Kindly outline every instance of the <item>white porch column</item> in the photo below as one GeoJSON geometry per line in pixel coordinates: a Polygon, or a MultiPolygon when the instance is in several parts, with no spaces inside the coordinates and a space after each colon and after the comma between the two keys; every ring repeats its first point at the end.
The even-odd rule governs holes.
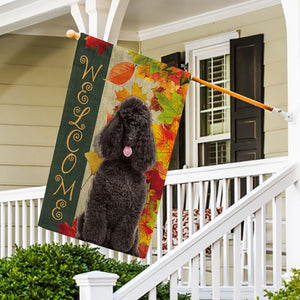
{"type": "Polygon", "coordinates": [[[97,300],[102,299],[109,300],[113,300],[113,287],[116,283],[119,276],[115,274],[97,271],[93,271],[91,272],[85,273],[74,276],[74,281],[75,279],[77,285],[80,289],[80,293],[79,298],[81,300],[97,300]]]}
{"type": "Polygon", "coordinates": [[[104,35],[107,19],[111,3],[111,0],[86,0],[85,4],[86,6],[86,11],[89,16],[89,21],[88,34],[89,34],[100,39],[104,37],[104,35]]]}
{"type": "MultiPolygon", "coordinates": [[[[287,32],[287,54],[288,76],[288,111],[294,114],[294,121],[288,124],[288,146],[289,160],[298,162],[300,166],[300,99],[299,95],[300,81],[300,0],[281,0],[284,12],[287,32]]],[[[289,272],[292,267],[300,268],[300,182],[299,182],[287,190],[286,211],[286,227],[287,259],[287,266],[289,272]]]]}

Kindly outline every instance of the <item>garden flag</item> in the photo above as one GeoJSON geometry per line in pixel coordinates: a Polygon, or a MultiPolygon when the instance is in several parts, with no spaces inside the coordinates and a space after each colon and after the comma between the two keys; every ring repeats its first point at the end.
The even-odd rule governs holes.
{"type": "Polygon", "coordinates": [[[191,77],[189,73],[134,52],[82,33],[77,46],[60,126],[42,208],[39,220],[39,226],[69,236],[74,237],[109,248],[144,258],[147,253],[154,227],[165,180],[191,77]]]}

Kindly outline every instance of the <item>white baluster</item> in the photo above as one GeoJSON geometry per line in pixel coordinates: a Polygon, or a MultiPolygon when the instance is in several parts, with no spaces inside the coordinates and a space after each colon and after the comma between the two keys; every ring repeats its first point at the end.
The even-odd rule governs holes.
{"type": "Polygon", "coordinates": [[[157,299],[156,296],[156,287],[155,287],[149,291],[148,299],[151,300],[156,300],[157,299]]]}
{"type": "Polygon", "coordinates": [[[34,244],[35,242],[35,215],[34,200],[32,199],[30,199],[30,245],[34,244]]]}
{"type": "Polygon", "coordinates": [[[1,243],[0,250],[1,248],[0,254],[0,258],[5,257],[5,214],[5,207],[4,202],[1,202],[0,208],[1,210],[1,218],[0,222],[1,230],[1,243]]]}
{"type": "MultiPolygon", "coordinates": [[[[224,281],[224,285],[227,286],[229,285],[229,242],[228,233],[226,233],[223,237],[223,259],[224,263],[223,270],[224,281]]],[[[227,181],[226,179],[222,179],[222,202],[223,212],[224,210],[225,212],[229,205],[228,204],[228,194],[227,181]]]]}
{"type": "MultiPolygon", "coordinates": [[[[177,232],[178,244],[181,244],[182,242],[182,209],[183,211],[182,204],[182,192],[181,185],[179,184],[177,184],[177,207],[178,223],[177,232]]],[[[183,267],[182,267],[178,270],[179,280],[179,284],[182,285],[183,285],[183,267]]]]}
{"type": "Polygon", "coordinates": [[[18,246],[20,246],[20,210],[19,201],[15,201],[15,244],[18,246]]]}
{"type": "Polygon", "coordinates": [[[282,196],[280,193],[276,198],[272,200],[273,218],[273,253],[273,277],[274,289],[277,290],[281,287],[282,263],[282,259],[281,261],[282,253],[282,196]]]}
{"type": "Polygon", "coordinates": [[[242,276],[241,272],[244,270],[242,270],[241,261],[241,225],[237,225],[234,229],[233,238],[233,263],[234,271],[233,269],[234,274],[233,293],[234,291],[233,298],[235,300],[240,300],[241,298],[241,292],[242,276]]]}
{"type": "MultiPolygon", "coordinates": [[[[203,228],[203,227],[205,223],[205,204],[206,200],[205,193],[204,182],[202,181],[200,182],[199,183],[199,198],[200,204],[199,202],[200,216],[200,229],[203,228]]],[[[206,252],[205,250],[200,252],[200,274],[201,272],[200,280],[201,286],[205,286],[206,284],[206,252]]]]}
{"type": "Polygon", "coordinates": [[[177,288],[177,271],[172,274],[171,273],[170,280],[170,298],[168,299],[172,300],[176,300],[178,299],[177,288]]]}
{"type": "MultiPolygon", "coordinates": [[[[43,231],[42,227],[38,226],[38,244],[43,244],[43,231]]],[[[42,199],[40,198],[38,198],[38,216],[40,216],[41,209],[42,205],[42,199]]]]}
{"type": "Polygon", "coordinates": [[[163,232],[162,223],[162,214],[163,206],[162,199],[161,201],[157,216],[157,259],[160,259],[162,256],[162,230],[163,232]]]}
{"type": "Polygon", "coordinates": [[[8,241],[7,248],[7,256],[11,256],[12,254],[13,241],[12,230],[12,217],[13,219],[12,212],[12,202],[9,201],[7,204],[8,205],[7,212],[7,243],[8,241]]]}
{"type": "Polygon", "coordinates": [[[172,187],[171,185],[167,185],[166,190],[167,212],[167,245],[168,251],[169,253],[172,249],[172,187]]]}
{"type": "MultiPolygon", "coordinates": [[[[254,261],[253,263],[254,258],[253,251],[254,251],[253,244],[253,222],[252,215],[247,218],[246,226],[247,226],[246,230],[247,234],[247,251],[248,271],[248,284],[253,286],[254,282],[254,274],[253,270],[254,266],[254,261]]],[[[253,188],[253,178],[249,176],[247,176],[246,185],[247,195],[253,188]]]]}
{"type": "Polygon", "coordinates": [[[212,279],[213,299],[215,300],[219,300],[221,295],[220,294],[220,241],[216,241],[216,242],[212,244],[212,279]]]}
{"type": "Polygon", "coordinates": [[[260,208],[256,213],[255,215],[255,219],[254,242],[254,250],[255,248],[254,255],[254,299],[258,298],[256,297],[262,298],[263,296],[262,275],[262,255],[263,257],[261,241],[262,241],[262,212],[260,208]]]}
{"type": "Polygon", "coordinates": [[[191,262],[191,277],[190,281],[191,291],[191,300],[199,300],[199,255],[198,255],[192,259],[191,262]]]}
{"type": "Polygon", "coordinates": [[[22,203],[22,246],[23,248],[27,248],[28,243],[27,242],[27,205],[26,200],[23,200],[22,203]]]}

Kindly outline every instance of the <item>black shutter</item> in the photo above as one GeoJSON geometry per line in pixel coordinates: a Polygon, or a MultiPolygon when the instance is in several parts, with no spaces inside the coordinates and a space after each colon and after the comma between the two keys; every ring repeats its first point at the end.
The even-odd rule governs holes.
{"type": "MultiPolygon", "coordinates": [[[[264,50],[263,35],[256,35],[248,37],[236,39],[230,41],[230,64],[231,90],[261,102],[264,100],[263,77],[263,54],[264,50]]],[[[263,120],[264,114],[263,110],[247,103],[232,97],[231,100],[231,161],[236,162],[263,158],[264,137],[263,130],[263,120]]]]}
{"type": "MultiPolygon", "coordinates": [[[[183,111],[180,124],[174,146],[171,159],[170,161],[169,170],[180,169],[184,166],[185,162],[185,110],[183,110],[183,111]]],[[[181,68],[181,56],[180,52],[176,52],[162,57],[161,60],[162,62],[174,67],[181,68]]]]}

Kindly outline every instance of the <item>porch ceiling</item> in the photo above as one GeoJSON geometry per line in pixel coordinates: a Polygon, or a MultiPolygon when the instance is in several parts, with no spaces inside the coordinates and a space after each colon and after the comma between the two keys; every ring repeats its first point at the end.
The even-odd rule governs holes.
{"type": "MultiPolygon", "coordinates": [[[[130,0],[122,25],[119,39],[127,40],[143,40],[182,29],[191,28],[203,24],[212,22],[270,6],[280,4],[280,0],[213,0],[209,1],[205,0],[151,0],[130,0]]],[[[1,0],[0,5],[0,34],[12,32],[28,34],[64,36],[67,29],[77,29],[70,12],[72,3],[84,3],[85,0],[1,0]]]]}

